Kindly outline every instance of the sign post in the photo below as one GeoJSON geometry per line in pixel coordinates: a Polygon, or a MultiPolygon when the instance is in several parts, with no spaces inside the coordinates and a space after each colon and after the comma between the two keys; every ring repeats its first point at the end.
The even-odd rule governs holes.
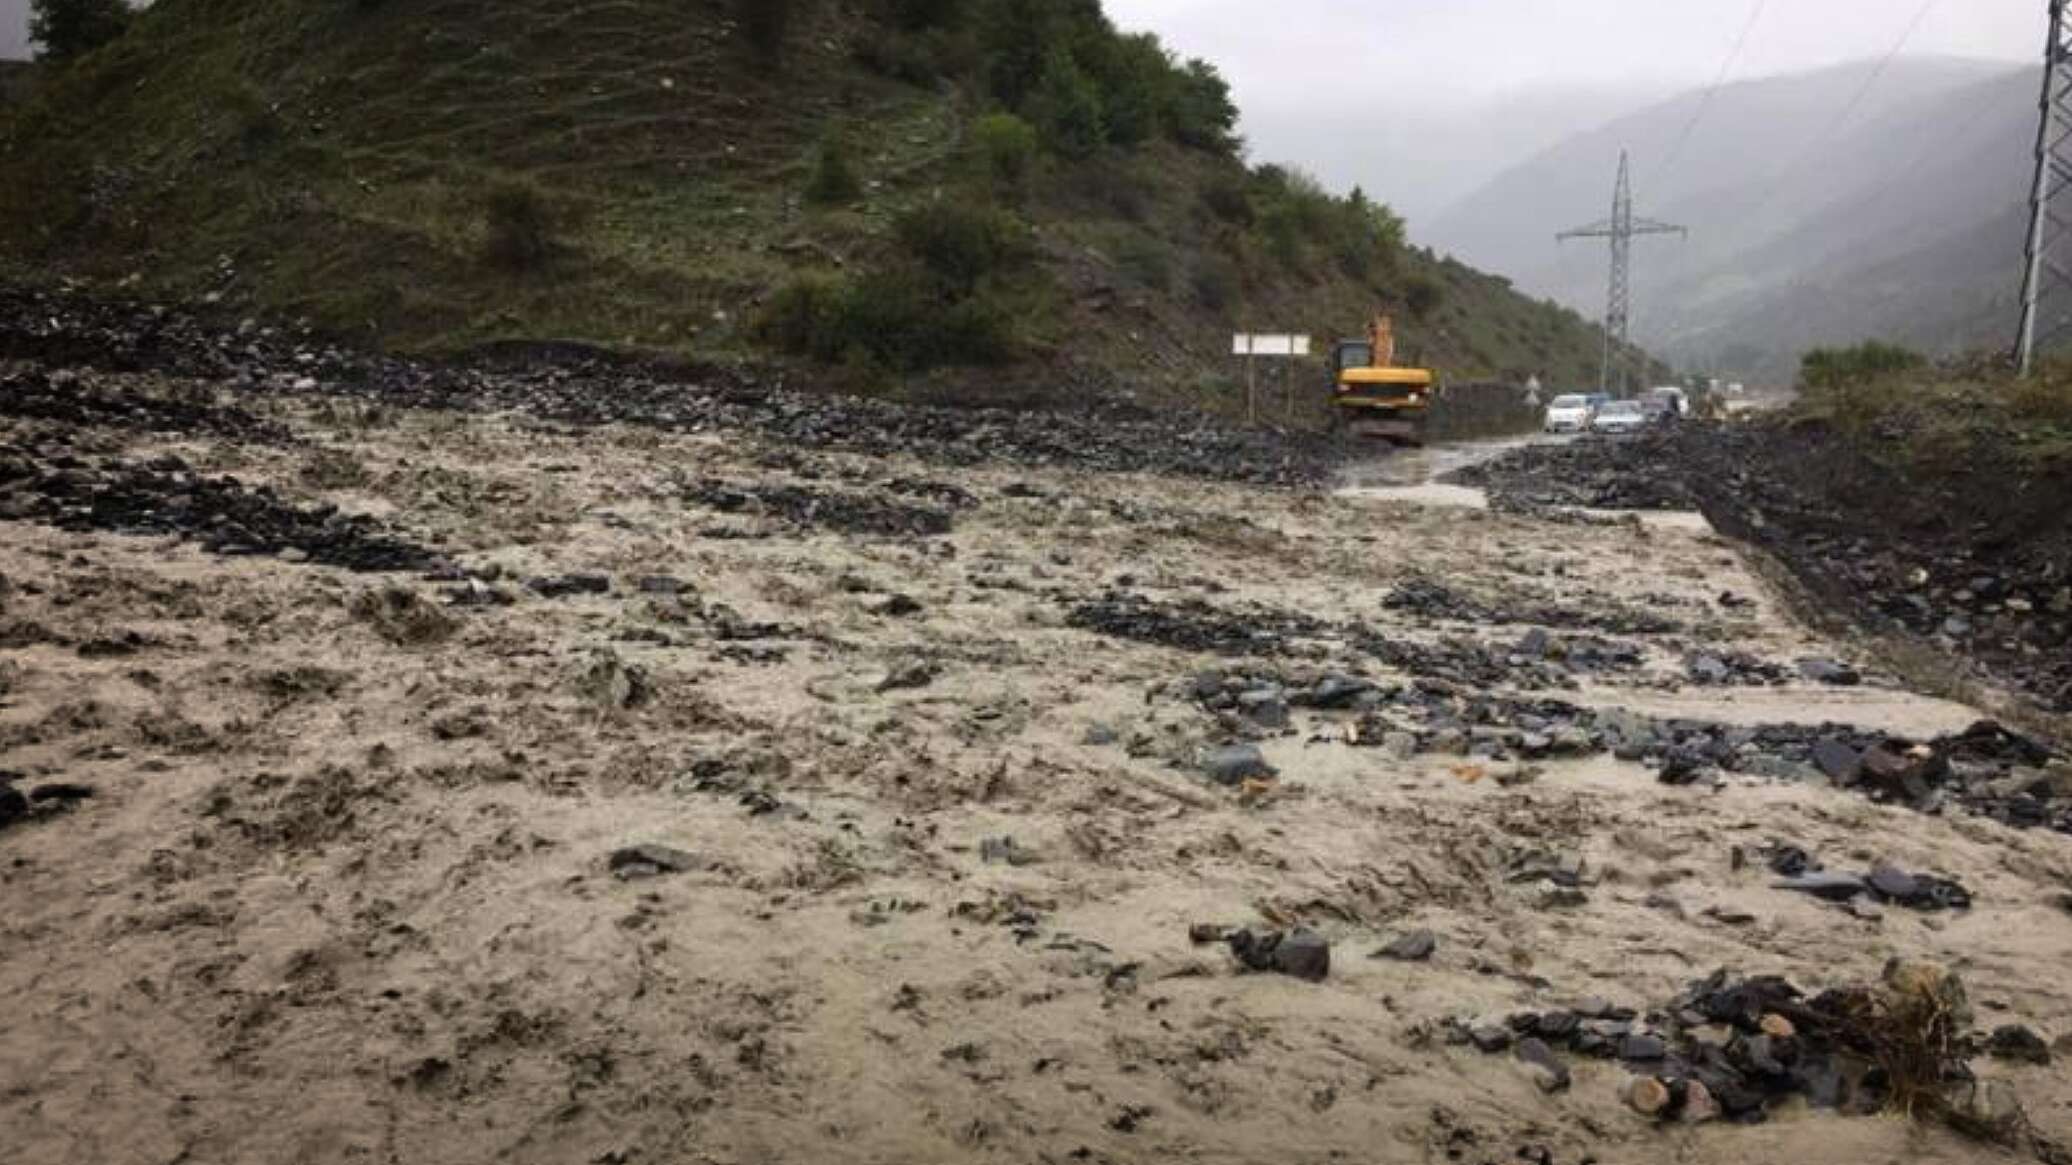
{"type": "MultiPolygon", "coordinates": [[[[1311,337],[1304,335],[1238,333],[1233,336],[1233,355],[1244,356],[1246,363],[1246,381],[1248,422],[1256,425],[1258,418],[1256,359],[1261,357],[1286,359],[1308,357],[1311,352],[1311,337]]],[[[1287,387],[1289,383],[1284,369],[1282,376],[1288,411],[1292,416],[1292,389],[1287,387]]]]}

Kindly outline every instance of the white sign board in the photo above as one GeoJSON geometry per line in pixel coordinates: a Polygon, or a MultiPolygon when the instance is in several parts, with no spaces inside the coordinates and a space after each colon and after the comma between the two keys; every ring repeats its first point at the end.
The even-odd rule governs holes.
{"type": "Polygon", "coordinates": [[[1308,357],[1311,351],[1311,339],[1308,335],[1236,334],[1233,338],[1233,354],[1240,356],[1283,357],[1308,357]]]}

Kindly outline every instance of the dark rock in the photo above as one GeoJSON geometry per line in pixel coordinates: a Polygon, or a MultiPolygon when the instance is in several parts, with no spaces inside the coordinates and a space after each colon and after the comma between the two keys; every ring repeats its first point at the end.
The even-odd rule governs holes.
{"type": "Polygon", "coordinates": [[[910,596],[903,594],[893,594],[869,606],[870,613],[882,617],[905,617],[919,613],[924,609],[922,604],[910,596]]]}
{"type": "Polygon", "coordinates": [[[1496,1024],[1480,1024],[1470,1029],[1469,1038],[1474,1045],[1485,1054],[1492,1054],[1503,1051],[1511,1047],[1515,1038],[1513,1032],[1508,1026],[1496,1024]]]}
{"type": "Polygon", "coordinates": [[[541,577],[530,580],[526,585],[537,594],[546,598],[560,598],[581,595],[600,595],[609,594],[611,588],[609,578],[599,575],[572,574],[555,577],[541,577]]]}
{"type": "Polygon", "coordinates": [[[1667,1054],[1667,1045],[1660,1037],[1646,1034],[1631,1034],[1618,1041],[1617,1054],[1619,1059],[1630,1062],[1644,1063],[1661,1061],[1667,1054]]]}
{"type": "Polygon", "coordinates": [[[1270,971],[1314,982],[1327,978],[1330,962],[1329,943],[1320,936],[1304,927],[1289,932],[1242,930],[1227,934],[1226,940],[1233,954],[1243,966],[1254,971],[1270,971]]]}
{"type": "Polygon", "coordinates": [[[1905,902],[1910,900],[1920,893],[1920,885],[1914,877],[1892,866],[1880,865],[1873,870],[1866,880],[1870,889],[1881,898],[1905,902]]]}
{"type": "Polygon", "coordinates": [[[1858,780],[1862,767],[1862,753],[1845,741],[1834,739],[1824,739],[1815,744],[1812,755],[1815,766],[1838,785],[1852,785],[1858,780]]]}
{"type": "Polygon", "coordinates": [[[91,798],[95,795],[95,789],[88,785],[73,783],[60,782],[43,784],[32,788],[28,794],[29,801],[39,804],[53,802],[74,802],[91,798]]]}
{"type": "Polygon", "coordinates": [[[1704,758],[1695,752],[1685,749],[1677,749],[1670,752],[1663,760],[1657,774],[1660,783],[1675,786],[1687,786],[1697,782],[1705,766],[1704,758]]]}
{"type": "Polygon", "coordinates": [[[1574,1011],[1555,1010],[1541,1013],[1535,1026],[1536,1033],[1544,1039],[1558,1043],[1566,1043],[1579,1031],[1581,1018],[1574,1011]]]}
{"type": "Polygon", "coordinates": [[[0,780],[0,829],[30,815],[30,804],[26,795],[9,783],[0,780]]]}
{"type": "Polygon", "coordinates": [[[1233,787],[1251,779],[1269,779],[1277,776],[1277,770],[1270,765],[1256,746],[1237,744],[1215,749],[1205,758],[1203,766],[1206,776],[1217,784],[1233,787]]]}
{"type": "Polygon", "coordinates": [[[1374,953],[1373,957],[1386,958],[1402,961],[1423,961],[1430,958],[1437,948],[1437,936],[1431,930],[1417,930],[1401,936],[1374,953]]]}
{"type": "Polygon", "coordinates": [[[1987,1050],[1994,1058],[2041,1065],[2050,1064],[2052,1057],[2049,1043],[2029,1027],[2018,1025],[2003,1025],[1993,1031],[1987,1042],[1987,1050]]]}
{"type": "Polygon", "coordinates": [[[1774,888],[1809,894],[1827,901],[1847,901],[1865,892],[1867,888],[1864,879],[1845,873],[1813,872],[1773,883],[1774,888]]]}
{"type": "Polygon", "coordinates": [[[1862,676],[1858,671],[1832,659],[1820,658],[1810,658],[1798,661],[1798,670],[1803,677],[1814,682],[1834,686],[1855,686],[1861,684],[1862,676]]]}
{"type": "Polygon", "coordinates": [[[690,585],[674,577],[657,575],[643,577],[637,580],[636,588],[641,594],[656,595],[673,595],[686,593],[692,589],[690,585]]]}
{"type": "Polygon", "coordinates": [[[1518,1059],[1541,1070],[1535,1074],[1535,1079],[1542,1091],[1553,1093],[1566,1090],[1571,1084],[1571,1073],[1567,1066],[1544,1041],[1538,1038],[1526,1038],[1517,1042],[1514,1053],[1518,1059]]]}
{"type": "Polygon", "coordinates": [[[1289,706],[1276,692],[1269,690],[1253,690],[1238,694],[1238,704],[1241,714],[1262,728],[1275,729],[1286,728],[1290,722],[1289,706]]]}
{"type": "Polygon", "coordinates": [[[876,690],[881,693],[922,688],[932,684],[939,674],[939,669],[933,664],[926,661],[910,661],[894,666],[876,686],[876,690]]]}
{"type": "Polygon", "coordinates": [[[614,850],[608,860],[608,867],[619,879],[628,880],[658,876],[664,874],[685,872],[698,868],[701,863],[694,855],[680,849],[653,843],[644,843],[614,850]]]}

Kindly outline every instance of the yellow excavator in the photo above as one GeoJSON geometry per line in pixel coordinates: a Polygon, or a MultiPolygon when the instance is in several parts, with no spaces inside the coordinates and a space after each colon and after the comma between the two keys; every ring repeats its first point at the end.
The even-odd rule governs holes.
{"type": "Polygon", "coordinates": [[[1373,438],[1413,447],[1423,445],[1430,411],[1440,389],[1438,377],[1429,369],[1395,366],[1395,342],[1392,317],[1378,314],[1371,322],[1366,338],[1340,341],[1334,348],[1332,363],[1334,378],[1332,405],[1337,428],[1354,436],[1373,438]]]}

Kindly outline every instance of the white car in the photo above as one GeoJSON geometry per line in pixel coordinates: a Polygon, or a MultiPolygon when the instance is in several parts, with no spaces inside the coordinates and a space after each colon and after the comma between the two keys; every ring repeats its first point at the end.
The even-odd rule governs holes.
{"type": "Polygon", "coordinates": [[[1578,394],[1557,396],[1547,408],[1543,429],[1548,433],[1583,432],[1589,428],[1592,417],[1592,410],[1588,397],[1578,394]]]}
{"type": "Polygon", "coordinates": [[[1607,403],[1598,410],[1591,422],[1591,429],[1596,432],[1610,434],[1637,432],[1651,425],[1652,419],[1639,401],[1621,400],[1607,403]]]}

